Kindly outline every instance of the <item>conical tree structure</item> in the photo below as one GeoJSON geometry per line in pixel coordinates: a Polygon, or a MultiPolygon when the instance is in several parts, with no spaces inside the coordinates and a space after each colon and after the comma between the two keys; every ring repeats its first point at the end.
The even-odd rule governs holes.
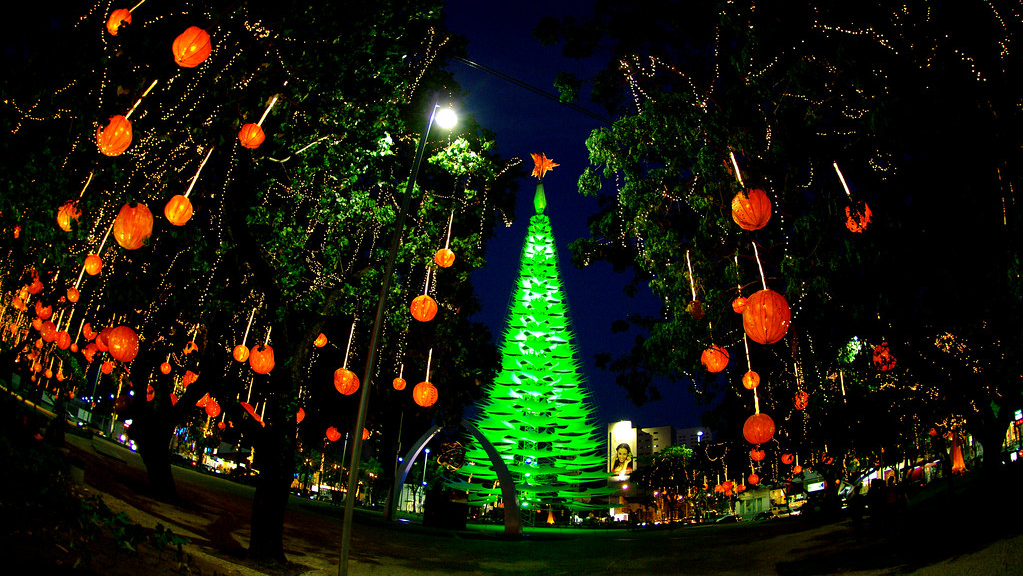
{"type": "MultiPolygon", "coordinates": [[[[549,218],[542,213],[546,204],[542,181],[537,187],[535,205],[537,214],[531,217],[509,313],[503,346],[501,368],[473,422],[498,450],[514,479],[520,506],[527,509],[572,508],[606,508],[608,488],[603,435],[596,422],[595,411],[580,368],[569,322],[568,309],[558,270],[556,251],[549,218]]],[[[473,441],[467,446],[466,463],[459,472],[470,480],[458,485],[467,491],[469,503],[477,506],[496,501],[500,495],[496,473],[480,443],[473,441]]]]}

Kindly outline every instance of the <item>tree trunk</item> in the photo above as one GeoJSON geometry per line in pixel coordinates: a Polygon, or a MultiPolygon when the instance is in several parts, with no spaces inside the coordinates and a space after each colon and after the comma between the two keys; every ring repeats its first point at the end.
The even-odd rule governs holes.
{"type": "Polygon", "coordinates": [[[147,471],[150,489],[153,497],[161,501],[172,502],[179,499],[170,464],[170,442],[174,427],[173,422],[168,419],[167,415],[155,411],[151,411],[143,417],[137,419],[131,429],[131,435],[136,444],[147,471]]]}
{"type": "Polygon", "coordinates": [[[294,425],[288,425],[288,420],[277,419],[281,426],[267,426],[257,437],[254,465],[259,469],[258,484],[255,492],[252,511],[249,557],[259,560],[286,561],[283,545],[284,518],[293,476],[295,445],[294,425]]]}

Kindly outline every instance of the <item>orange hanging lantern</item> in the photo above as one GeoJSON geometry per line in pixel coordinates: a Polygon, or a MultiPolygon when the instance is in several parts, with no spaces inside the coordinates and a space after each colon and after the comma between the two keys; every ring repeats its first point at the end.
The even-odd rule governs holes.
{"type": "Polygon", "coordinates": [[[52,315],[52,306],[44,306],[41,301],[37,301],[35,305],[35,310],[36,314],[41,320],[45,320],[49,319],[52,315]]]}
{"type": "Polygon", "coordinates": [[[214,399],[210,398],[204,407],[207,414],[210,418],[215,418],[220,415],[221,409],[218,402],[214,399]]]}
{"type": "Polygon", "coordinates": [[[155,398],[155,388],[151,385],[147,385],[146,396],[147,403],[148,402],[152,402],[155,398]]]}
{"type": "Polygon", "coordinates": [[[217,424],[217,426],[218,430],[222,430],[226,429],[227,426],[225,422],[222,421],[217,424]]]}
{"type": "Polygon", "coordinates": [[[300,407],[297,412],[296,417],[296,423],[300,423],[304,420],[305,416],[305,412],[303,408],[301,407],[300,407]]]}
{"type": "Polygon", "coordinates": [[[249,358],[250,351],[248,347],[242,344],[238,344],[233,350],[232,354],[234,359],[239,362],[246,362],[249,358]]]}
{"type": "Polygon", "coordinates": [[[802,473],[803,469],[801,465],[795,465],[792,470],[792,473],[795,475],[802,473]]]}
{"type": "Polygon", "coordinates": [[[746,334],[756,342],[767,345],[779,341],[787,332],[791,318],[791,313],[786,300],[781,294],[769,289],[765,289],[756,292],[749,297],[743,312],[743,323],[746,334]]]}
{"type": "Polygon", "coordinates": [[[340,439],[341,435],[339,431],[333,426],[329,426],[326,431],[326,437],[329,441],[334,442],[340,439]]]}
{"type": "Polygon", "coordinates": [[[175,61],[180,67],[193,68],[199,65],[209,57],[212,47],[209,34],[204,30],[195,26],[190,26],[173,41],[172,50],[175,61]]]}
{"type": "Polygon", "coordinates": [[[313,344],[315,347],[320,348],[324,347],[327,343],[327,338],[324,333],[320,333],[314,341],[313,344]]]}
{"type": "Polygon", "coordinates": [[[754,371],[747,371],[742,378],[742,384],[745,388],[750,390],[755,389],[759,385],[760,381],[760,377],[758,373],[754,371]]]}
{"type": "Polygon", "coordinates": [[[344,395],[350,395],[357,391],[360,385],[359,379],[355,373],[342,367],[337,369],[334,374],[334,385],[338,392],[344,395]]]}
{"type": "Polygon", "coordinates": [[[762,413],[755,413],[746,420],[743,427],[743,435],[748,442],[755,445],[764,444],[769,441],[773,437],[775,429],[775,425],[772,418],[766,414],[762,413]]]}
{"type": "Polygon", "coordinates": [[[762,461],[765,457],[766,454],[764,450],[754,447],[750,452],[750,456],[751,460],[756,461],[762,461]]]}
{"type": "Polygon", "coordinates": [[[198,351],[198,348],[194,341],[189,341],[185,346],[183,350],[183,355],[187,355],[193,352],[198,351]]]}
{"type": "Polygon", "coordinates": [[[55,340],[58,348],[62,350],[65,350],[69,348],[71,344],[71,339],[70,334],[66,331],[61,330],[57,332],[55,340]]]}
{"type": "Polygon", "coordinates": [[[172,369],[171,365],[167,362],[163,362],[160,366],[160,370],[162,374],[166,375],[170,373],[172,369]]]}
{"type": "Polygon", "coordinates": [[[758,484],[760,479],[758,475],[754,473],[752,473],[748,476],[747,480],[749,484],[754,486],[758,484]]]}
{"type": "Polygon", "coordinates": [[[153,217],[151,212],[144,204],[140,203],[133,207],[127,202],[121,209],[113,224],[112,232],[117,243],[127,250],[134,250],[140,248],[151,235],[153,227],[153,217]]]}
{"type": "Polygon", "coordinates": [[[709,372],[714,373],[721,372],[727,366],[729,359],[729,354],[725,348],[713,344],[712,346],[704,350],[701,355],[701,362],[709,372]]]}
{"type": "Polygon", "coordinates": [[[100,257],[96,254],[89,254],[84,261],[84,266],[85,272],[91,276],[95,276],[101,271],[103,263],[100,257]]]}
{"type": "Polygon", "coordinates": [[[896,365],[896,358],[891,353],[889,344],[887,342],[883,342],[874,348],[872,355],[872,359],[874,364],[878,370],[884,372],[893,369],[896,365]]]}
{"type": "Polygon", "coordinates": [[[431,320],[436,316],[438,309],[437,304],[433,298],[425,294],[415,297],[410,307],[410,312],[415,319],[421,322],[427,322],[431,320]]]}
{"type": "Polygon", "coordinates": [[[800,390],[795,395],[793,400],[794,406],[797,410],[804,410],[808,405],[809,394],[806,391],[800,390]]]}
{"type": "Polygon", "coordinates": [[[370,434],[368,430],[369,429],[364,428],[362,434],[362,440],[366,440],[368,439],[370,434]]]}
{"type": "Polygon", "coordinates": [[[258,344],[250,349],[249,362],[253,371],[259,374],[267,374],[273,369],[275,365],[273,349],[268,345],[262,345],[258,344]]]}
{"type": "Polygon", "coordinates": [[[74,287],[69,287],[67,290],[67,300],[72,303],[77,303],[80,298],[80,294],[79,290],[74,287]]]}
{"type": "Polygon", "coordinates": [[[87,322],[82,326],[82,335],[89,341],[93,340],[98,334],[92,330],[94,329],[91,327],[91,323],[87,322]]]}
{"type": "Polygon", "coordinates": [[[734,312],[741,314],[744,310],[748,300],[744,297],[740,296],[733,299],[731,306],[734,312]]]}
{"type": "Polygon", "coordinates": [[[791,453],[784,453],[781,457],[781,462],[786,465],[791,465],[794,461],[794,455],[791,453]]]}
{"type": "Polygon", "coordinates": [[[105,27],[112,36],[117,36],[121,26],[131,24],[132,19],[131,10],[124,8],[112,10],[105,27]]]}
{"type": "Polygon", "coordinates": [[[258,423],[265,428],[265,424],[259,414],[255,412],[254,408],[250,404],[246,402],[241,402],[240,404],[245,411],[258,423]]]}
{"type": "Polygon", "coordinates": [[[87,363],[91,363],[95,359],[95,355],[98,351],[97,347],[94,343],[88,345],[84,348],[82,350],[83,357],[86,359],[87,363]]]}
{"type": "Polygon", "coordinates": [[[73,201],[68,201],[58,209],[57,218],[57,222],[60,229],[66,232],[71,232],[71,220],[77,221],[82,213],[77,208],[77,202],[73,201]]]}
{"type": "Polygon", "coordinates": [[[438,392],[435,386],[429,382],[425,381],[417,384],[414,388],[412,394],[414,402],[423,407],[428,407],[433,405],[438,399],[438,392]]]}
{"type": "Polygon", "coordinates": [[[184,226],[193,215],[193,207],[190,200],[186,196],[178,194],[172,197],[166,204],[164,210],[164,215],[171,224],[177,226],[184,226]]]}
{"type": "Polygon", "coordinates": [[[114,365],[112,360],[107,360],[102,363],[101,368],[101,372],[106,375],[109,375],[112,371],[114,365]]]}
{"type": "Polygon", "coordinates": [[[241,128],[238,134],[239,141],[244,148],[251,149],[257,149],[265,140],[265,134],[261,126],[255,123],[246,123],[241,128]]]}
{"type": "Polygon", "coordinates": [[[872,219],[872,213],[866,202],[860,201],[856,201],[851,205],[845,207],[845,211],[846,219],[845,224],[848,230],[854,233],[861,233],[865,231],[872,219]]]}
{"type": "Polygon", "coordinates": [[[442,248],[435,253],[434,260],[439,267],[446,268],[452,266],[455,259],[455,255],[453,251],[447,248],[442,248]]]}
{"type": "Polygon", "coordinates": [[[771,218],[771,204],[765,192],[760,189],[751,189],[746,191],[741,191],[734,196],[731,203],[732,215],[733,220],[743,229],[753,231],[764,227],[771,218]]]}
{"type": "Polygon", "coordinates": [[[53,342],[56,338],[56,327],[52,321],[46,321],[42,323],[40,329],[41,337],[46,343],[53,342]]]}
{"type": "Polygon", "coordinates": [[[393,379],[392,384],[393,388],[399,391],[404,390],[407,384],[406,380],[400,377],[398,377],[393,379]]]}
{"type": "Polygon", "coordinates": [[[199,376],[198,374],[190,370],[186,370],[182,378],[182,386],[186,388],[197,380],[199,376]]]}
{"type": "Polygon", "coordinates": [[[110,117],[108,124],[105,127],[97,128],[97,144],[99,149],[104,155],[113,157],[122,154],[130,145],[132,141],[132,126],[130,121],[127,117],[120,115],[115,115],[110,117]]]}
{"type": "Polygon", "coordinates": [[[203,408],[209,403],[210,399],[209,393],[205,393],[204,396],[199,399],[196,403],[196,407],[201,407],[203,408]]]}
{"type": "Polygon", "coordinates": [[[138,352],[139,344],[138,337],[134,330],[127,326],[121,325],[110,330],[106,337],[106,344],[109,350],[110,355],[119,361],[126,363],[130,362],[134,359],[138,352]]]}

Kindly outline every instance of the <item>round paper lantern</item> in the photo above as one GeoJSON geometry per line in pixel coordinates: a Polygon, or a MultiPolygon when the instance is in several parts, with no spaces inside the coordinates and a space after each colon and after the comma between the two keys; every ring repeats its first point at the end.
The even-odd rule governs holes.
{"type": "Polygon", "coordinates": [[[77,303],[80,298],[80,294],[79,290],[72,286],[67,289],[67,300],[72,303],[77,303]]]}
{"type": "Polygon", "coordinates": [[[199,375],[191,370],[186,370],[186,371],[182,378],[182,386],[186,388],[192,383],[196,381],[199,375]]]}
{"type": "Polygon", "coordinates": [[[69,350],[74,353],[75,353],[79,351],[79,347],[76,342],[72,342],[69,346],[69,350]]]}
{"type": "Polygon", "coordinates": [[[781,456],[781,460],[783,464],[789,465],[793,463],[794,461],[794,455],[791,453],[785,453],[781,456]]]}
{"type": "Polygon", "coordinates": [[[872,217],[872,213],[868,205],[862,201],[858,201],[849,206],[845,207],[846,220],[845,224],[848,230],[855,233],[860,233],[864,232],[871,221],[872,217]]]}
{"type": "Polygon", "coordinates": [[[891,353],[889,345],[887,342],[883,342],[874,348],[872,355],[873,362],[878,370],[884,372],[893,369],[896,365],[896,359],[891,353]]]}
{"type": "Polygon", "coordinates": [[[334,374],[334,385],[338,392],[344,395],[350,395],[358,390],[360,383],[359,379],[354,372],[343,368],[338,368],[334,374]]]}
{"type": "Polygon", "coordinates": [[[164,215],[171,224],[177,226],[183,226],[193,216],[193,208],[191,202],[186,196],[178,194],[172,197],[166,204],[164,210],[164,215]]]}
{"type": "Polygon", "coordinates": [[[758,386],[760,382],[760,378],[759,374],[754,371],[747,371],[742,378],[742,384],[745,388],[750,390],[754,389],[758,386]]]}
{"type": "Polygon", "coordinates": [[[35,318],[34,318],[32,322],[32,326],[35,330],[40,331],[42,330],[42,325],[43,321],[41,318],[37,317],[35,318]]]}
{"type": "Polygon", "coordinates": [[[155,390],[153,386],[151,385],[147,385],[146,396],[147,403],[148,402],[152,402],[155,398],[155,390]]]}
{"type": "Polygon", "coordinates": [[[702,308],[702,303],[697,300],[693,300],[687,304],[686,310],[690,315],[690,316],[696,320],[700,320],[704,316],[704,312],[702,308]]]}
{"type": "Polygon", "coordinates": [[[748,298],[743,313],[743,323],[746,334],[755,341],[765,345],[774,343],[781,339],[786,333],[790,323],[791,313],[786,300],[781,294],[769,289],[765,289],[754,293],[748,298]]]}
{"type": "Polygon", "coordinates": [[[447,248],[442,248],[435,253],[434,261],[439,267],[446,268],[451,267],[455,259],[455,255],[454,252],[447,248]]]}
{"type": "Polygon", "coordinates": [[[69,348],[71,344],[71,337],[67,331],[61,330],[56,333],[55,341],[59,349],[65,350],[69,348]]]}
{"type": "Polygon", "coordinates": [[[362,434],[362,440],[366,440],[368,439],[370,434],[369,433],[368,429],[364,428],[362,434]]]}
{"type": "Polygon", "coordinates": [[[765,457],[765,451],[761,449],[757,448],[753,448],[750,452],[750,458],[754,461],[762,461],[765,457]]]}
{"type": "Polygon", "coordinates": [[[36,314],[41,320],[45,320],[49,319],[52,315],[52,306],[44,306],[41,301],[37,301],[35,305],[35,310],[36,314]]]}
{"type": "Polygon", "coordinates": [[[107,360],[102,363],[101,368],[101,372],[106,375],[109,375],[112,371],[114,365],[112,360],[107,360]]]}
{"type": "Polygon", "coordinates": [[[833,463],[834,459],[829,455],[825,453],[824,455],[823,453],[820,460],[822,464],[826,465],[830,465],[833,463]]]}
{"type": "Polygon", "coordinates": [[[733,299],[731,306],[734,312],[741,314],[744,310],[748,300],[744,297],[740,296],[733,299]]]}
{"type": "Polygon", "coordinates": [[[759,188],[745,191],[741,191],[733,197],[731,204],[733,220],[743,229],[753,231],[764,227],[768,222],[771,216],[771,204],[765,192],[759,188]]]}
{"type": "Polygon", "coordinates": [[[795,394],[794,399],[794,406],[797,410],[801,410],[805,409],[808,405],[808,400],[809,396],[807,392],[800,390],[795,394]]]}
{"type": "Polygon", "coordinates": [[[392,383],[393,389],[400,391],[405,389],[407,382],[402,378],[398,377],[393,379],[392,383]]]}
{"type": "Polygon", "coordinates": [[[219,430],[223,430],[227,427],[226,426],[225,422],[222,421],[217,424],[218,431],[219,430]]]}
{"type": "Polygon", "coordinates": [[[256,149],[265,141],[265,134],[261,127],[254,123],[245,123],[237,135],[242,146],[248,149],[256,149]]]}
{"type": "Polygon", "coordinates": [[[320,333],[314,341],[313,344],[316,347],[321,348],[325,346],[327,342],[327,338],[324,333],[320,333]]]}
{"type": "Polygon", "coordinates": [[[232,354],[234,359],[239,362],[246,362],[249,358],[249,350],[247,346],[240,344],[233,348],[232,354]]]}
{"type": "Polygon", "coordinates": [[[95,360],[95,355],[98,351],[97,347],[93,342],[82,349],[82,353],[87,362],[90,363],[95,360]]]}
{"type": "Polygon", "coordinates": [[[110,330],[106,337],[106,343],[109,349],[110,355],[119,361],[126,363],[130,362],[134,359],[138,352],[138,336],[132,328],[121,325],[110,330]]]}
{"type": "Polygon", "coordinates": [[[84,266],[85,272],[91,276],[97,275],[101,270],[103,263],[100,257],[96,254],[89,254],[84,261],[84,266]]]}
{"type": "Polygon", "coordinates": [[[151,235],[153,226],[153,217],[151,212],[145,205],[140,203],[132,207],[130,203],[126,203],[122,207],[118,215],[114,220],[112,232],[117,243],[127,250],[134,250],[140,248],[151,235]]]}
{"type": "Polygon", "coordinates": [[[29,294],[37,294],[42,291],[43,287],[44,287],[37,274],[35,270],[32,270],[32,282],[27,286],[27,290],[29,294]]]}
{"type": "Polygon", "coordinates": [[[701,355],[701,362],[709,372],[714,373],[721,372],[727,366],[729,359],[729,354],[725,348],[713,344],[712,346],[704,350],[701,355]]]}
{"type": "Polygon", "coordinates": [[[795,465],[792,470],[792,474],[796,475],[800,474],[803,470],[802,466],[798,465],[795,465]]]}
{"type": "Polygon", "coordinates": [[[94,331],[89,322],[86,322],[82,327],[82,335],[88,340],[93,340],[98,334],[94,331]]]}
{"type": "Polygon", "coordinates": [[[77,202],[73,201],[68,201],[58,209],[57,218],[57,222],[60,229],[66,232],[71,232],[71,220],[78,220],[81,214],[81,213],[77,208],[77,202]]]}
{"type": "Polygon", "coordinates": [[[304,420],[305,416],[305,412],[303,408],[301,407],[300,407],[296,415],[296,423],[300,423],[304,420]]]}
{"type": "Polygon", "coordinates": [[[414,402],[423,407],[428,407],[433,405],[438,399],[438,391],[432,383],[424,381],[417,384],[414,388],[412,394],[414,402]]]}
{"type": "Polygon", "coordinates": [[[175,61],[180,67],[193,68],[204,62],[209,56],[212,48],[209,34],[204,30],[195,26],[190,26],[173,41],[172,50],[175,61]]]}
{"type": "Polygon", "coordinates": [[[208,416],[212,418],[216,418],[220,413],[221,409],[218,402],[214,399],[210,398],[204,407],[206,412],[208,416]]]}
{"type": "Polygon", "coordinates": [[[410,309],[412,316],[417,320],[421,322],[427,322],[433,319],[437,313],[438,309],[437,304],[431,296],[423,294],[413,299],[410,309]]]}
{"type": "Polygon", "coordinates": [[[187,355],[193,352],[198,351],[198,348],[194,341],[189,341],[185,346],[183,350],[183,355],[187,355]]]}
{"type": "Polygon", "coordinates": [[[97,128],[97,144],[100,151],[105,155],[113,157],[122,154],[130,145],[132,141],[132,126],[130,121],[125,116],[115,115],[110,117],[107,125],[101,128],[97,128]]]}
{"type": "Polygon", "coordinates": [[[333,426],[329,426],[326,431],[326,438],[332,442],[339,440],[341,436],[340,432],[333,426]]]}
{"type": "Polygon", "coordinates": [[[745,438],[749,443],[757,445],[766,443],[772,438],[775,430],[775,425],[772,418],[766,414],[762,413],[755,413],[746,420],[743,427],[743,434],[745,438]]]}
{"type": "Polygon", "coordinates": [[[131,11],[125,8],[120,8],[112,11],[106,24],[106,28],[111,35],[117,36],[118,33],[121,26],[130,24],[132,20],[131,11]]]}
{"type": "Polygon", "coordinates": [[[43,322],[41,326],[40,331],[42,338],[46,343],[53,342],[56,338],[56,329],[55,325],[52,321],[46,320],[48,321],[43,322]]]}
{"type": "Polygon", "coordinates": [[[170,364],[168,362],[164,362],[160,364],[160,369],[161,373],[165,375],[170,373],[172,368],[170,364]]]}
{"type": "Polygon", "coordinates": [[[258,344],[250,349],[249,362],[254,372],[261,374],[268,374],[275,366],[273,350],[271,346],[258,344]]]}
{"type": "Polygon", "coordinates": [[[759,482],[759,477],[756,473],[751,473],[748,477],[747,481],[751,485],[756,486],[759,482]]]}
{"type": "Polygon", "coordinates": [[[18,296],[14,296],[11,301],[11,306],[19,310],[23,311],[27,309],[27,307],[22,299],[18,296]]]}

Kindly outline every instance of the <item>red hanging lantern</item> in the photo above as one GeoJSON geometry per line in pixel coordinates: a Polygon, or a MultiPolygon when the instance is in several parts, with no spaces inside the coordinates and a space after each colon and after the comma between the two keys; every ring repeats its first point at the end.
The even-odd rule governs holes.
{"type": "Polygon", "coordinates": [[[447,248],[442,248],[435,253],[434,260],[439,267],[446,268],[452,266],[455,259],[455,255],[453,251],[447,248]]]}
{"type": "Polygon", "coordinates": [[[193,207],[190,201],[186,196],[178,194],[173,196],[166,204],[164,210],[164,215],[171,224],[177,226],[183,226],[193,216],[193,207]]]}
{"type": "Polygon", "coordinates": [[[826,453],[822,455],[820,460],[822,464],[827,465],[831,465],[835,459],[826,453]]]}
{"type": "Polygon", "coordinates": [[[163,362],[160,366],[160,370],[162,374],[166,375],[170,373],[172,368],[170,364],[167,362],[163,362]]]}
{"type": "Polygon", "coordinates": [[[242,344],[238,344],[233,350],[232,354],[234,359],[239,362],[246,362],[249,358],[250,351],[248,347],[242,344]]]}
{"type": "Polygon", "coordinates": [[[273,349],[268,345],[262,345],[258,344],[250,349],[249,361],[250,365],[254,372],[261,374],[267,374],[273,369],[275,365],[273,349]]]}
{"type": "Polygon", "coordinates": [[[77,303],[80,298],[80,294],[79,290],[74,287],[69,287],[67,290],[67,300],[72,303],[77,303]]]}
{"type": "Polygon", "coordinates": [[[265,424],[262,419],[262,418],[259,414],[255,412],[254,408],[247,402],[241,402],[240,404],[243,409],[258,423],[265,428],[265,424]]]}
{"type": "Polygon", "coordinates": [[[743,312],[743,323],[746,334],[756,342],[767,345],[779,341],[786,333],[790,323],[791,313],[786,300],[781,294],[769,289],[765,289],[756,292],[749,297],[743,312]]]}
{"type": "Polygon", "coordinates": [[[329,426],[326,431],[326,437],[329,441],[334,442],[341,438],[341,433],[333,426],[329,426]]]}
{"type": "Polygon", "coordinates": [[[713,345],[703,351],[701,355],[701,362],[709,372],[714,373],[721,372],[727,366],[729,359],[729,354],[725,348],[715,345],[713,345]]]}
{"type": "Polygon", "coordinates": [[[342,367],[337,369],[334,374],[334,385],[338,392],[344,395],[350,395],[357,391],[360,385],[359,379],[355,373],[342,367]]]}
{"type": "Polygon", "coordinates": [[[362,434],[362,440],[366,440],[368,439],[370,434],[368,430],[369,429],[364,428],[362,434]]]}
{"type": "Polygon", "coordinates": [[[48,320],[52,315],[52,306],[44,306],[41,301],[37,300],[35,307],[36,316],[42,320],[48,320]]]}
{"type": "Polygon", "coordinates": [[[747,371],[742,378],[742,384],[745,388],[750,390],[755,389],[759,385],[760,381],[760,377],[758,373],[754,371],[747,371]]]}
{"type": "Polygon", "coordinates": [[[750,452],[750,456],[751,460],[756,461],[762,461],[765,457],[766,454],[764,450],[754,447],[750,452]]]}
{"type": "Polygon", "coordinates": [[[745,191],[741,191],[734,196],[731,203],[732,215],[733,220],[743,229],[753,231],[764,227],[768,222],[771,216],[771,204],[765,192],[760,189],[752,189],[745,191]]]}
{"type": "Polygon", "coordinates": [[[82,327],[82,335],[89,341],[93,340],[98,334],[94,331],[89,322],[86,322],[82,327]]]}
{"type": "Polygon", "coordinates": [[[221,410],[218,402],[211,397],[205,406],[205,410],[208,416],[212,418],[216,418],[220,414],[221,410]]]}
{"type": "Polygon", "coordinates": [[[108,124],[105,127],[97,128],[97,134],[96,139],[99,150],[105,155],[113,157],[122,154],[130,145],[132,141],[132,126],[130,121],[125,116],[119,115],[115,115],[110,117],[108,124]]]}
{"type": "Polygon", "coordinates": [[[313,344],[315,347],[320,348],[324,347],[327,343],[327,338],[324,333],[320,333],[314,341],[313,344]]]}
{"type": "Polygon", "coordinates": [[[55,341],[59,349],[64,350],[69,348],[71,344],[71,338],[68,332],[61,330],[56,333],[55,341]]]}
{"type": "Polygon", "coordinates": [[[414,402],[423,407],[428,407],[433,405],[438,399],[438,392],[436,388],[432,383],[424,381],[417,384],[414,388],[412,394],[414,402]]]}
{"type": "Polygon", "coordinates": [[[197,380],[200,375],[190,370],[186,370],[186,371],[182,378],[182,386],[186,388],[197,380]]]}
{"type": "Polygon", "coordinates": [[[83,357],[86,359],[87,363],[91,363],[95,359],[95,355],[98,351],[97,346],[93,343],[88,345],[84,348],[82,350],[83,357]]]}
{"type": "Polygon", "coordinates": [[[860,201],[856,201],[851,205],[845,207],[846,220],[845,224],[848,230],[854,233],[861,233],[865,231],[872,219],[872,213],[866,202],[860,201]]]}
{"type": "Polygon", "coordinates": [[[196,407],[200,407],[204,408],[210,400],[210,396],[207,392],[204,396],[199,399],[196,403],[196,407]]]}
{"type": "Polygon", "coordinates": [[[40,328],[41,337],[46,343],[53,342],[56,338],[56,328],[53,322],[48,320],[43,322],[40,328]]]}
{"type": "Polygon", "coordinates": [[[73,201],[68,201],[58,209],[57,218],[57,222],[60,229],[66,232],[71,232],[71,220],[77,221],[82,213],[77,208],[77,202],[73,201]]]}
{"type": "Polygon", "coordinates": [[[795,465],[792,470],[792,473],[795,475],[802,473],[803,469],[801,465],[795,465]]]}
{"type": "Polygon", "coordinates": [[[794,407],[798,410],[804,410],[808,405],[809,394],[805,391],[801,390],[797,391],[794,397],[794,407]]]}
{"type": "Polygon", "coordinates": [[[175,61],[179,66],[187,68],[194,68],[206,60],[210,55],[212,48],[210,37],[206,31],[195,26],[190,26],[173,41],[172,50],[175,61]]]}
{"type": "Polygon", "coordinates": [[[248,149],[257,149],[265,140],[265,133],[259,125],[254,123],[245,123],[237,135],[242,146],[248,149]]]}
{"type": "Polygon", "coordinates": [[[91,276],[97,275],[101,270],[103,263],[100,257],[96,254],[89,254],[84,261],[84,266],[85,272],[91,276]]]}
{"type": "Polygon", "coordinates": [[[189,341],[185,346],[183,350],[183,355],[187,355],[193,352],[198,351],[198,348],[194,341],[189,341]]]}
{"type": "Polygon", "coordinates": [[[758,475],[754,473],[751,473],[748,477],[747,481],[751,485],[755,486],[759,484],[759,480],[760,480],[758,475]]]}
{"type": "Polygon", "coordinates": [[[138,337],[134,330],[127,326],[122,325],[111,329],[107,335],[105,341],[111,356],[117,360],[126,363],[131,362],[137,354],[138,350],[138,337]]]}
{"type": "Polygon", "coordinates": [[[101,368],[101,372],[106,375],[109,375],[112,371],[114,365],[112,360],[107,360],[102,363],[101,368]]]}
{"type": "Polygon", "coordinates": [[[406,380],[400,377],[398,377],[393,379],[392,384],[393,388],[399,391],[404,390],[407,384],[406,380]]]}
{"type": "Polygon", "coordinates": [[[112,232],[117,243],[127,250],[134,250],[140,248],[151,236],[153,225],[153,217],[151,212],[144,204],[140,203],[133,207],[127,202],[121,209],[113,224],[112,232]]]}
{"type": "Polygon", "coordinates": [[[147,385],[146,396],[146,402],[152,402],[155,398],[155,388],[151,385],[147,385]]]}
{"type": "Polygon", "coordinates": [[[872,355],[872,359],[874,364],[879,371],[884,372],[893,369],[896,365],[896,358],[891,353],[889,345],[887,342],[883,342],[874,348],[872,355]]]}
{"type": "Polygon", "coordinates": [[[132,18],[130,9],[120,8],[112,11],[106,24],[106,28],[111,35],[117,36],[121,26],[131,24],[132,18]]]}
{"type": "Polygon", "coordinates": [[[786,465],[791,465],[794,461],[794,455],[791,453],[784,453],[781,457],[781,462],[786,465]]]}
{"type": "Polygon", "coordinates": [[[298,411],[296,414],[296,423],[300,423],[304,420],[305,416],[305,412],[303,408],[299,407],[298,411]]]}
{"type": "Polygon", "coordinates": [[[775,429],[775,425],[772,418],[766,414],[762,413],[755,413],[746,420],[743,427],[743,435],[748,442],[755,445],[764,444],[772,439],[775,429]]]}
{"type": "Polygon", "coordinates": [[[415,319],[421,322],[427,322],[433,319],[437,313],[438,309],[437,304],[431,296],[423,294],[414,298],[410,308],[410,312],[415,319]]]}
{"type": "Polygon", "coordinates": [[[733,299],[731,306],[734,312],[739,314],[743,313],[747,303],[747,298],[740,296],[733,299]]]}
{"type": "Polygon", "coordinates": [[[219,430],[223,430],[227,427],[226,426],[225,422],[222,421],[217,424],[218,431],[219,430]]]}

